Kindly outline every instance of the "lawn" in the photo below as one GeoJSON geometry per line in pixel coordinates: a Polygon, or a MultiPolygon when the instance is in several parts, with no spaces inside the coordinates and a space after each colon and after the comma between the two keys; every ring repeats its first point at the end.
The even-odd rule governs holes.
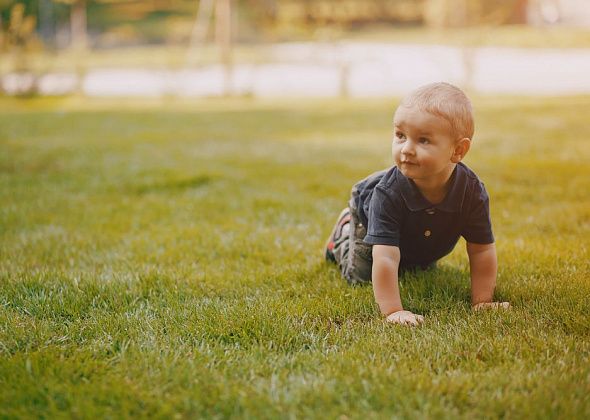
{"type": "Polygon", "coordinates": [[[355,180],[390,164],[390,120],[396,101],[274,101],[221,100],[197,102],[161,102],[0,99],[0,418],[192,417],[297,418],[589,418],[590,412],[590,157],[590,97],[536,99],[476,97],[477,133],[466,162],[482,177],[489,191],[499,257],[498,299],[511,301],[511,311],[471,313],[467,261],[462,243],[432,271],[404,275],[400,290],[406,308],[426,316],[421,328],[386,325],[378,313],[370,287],[347,287],[335,268],[322,260],[322,245],[355,180]]]}

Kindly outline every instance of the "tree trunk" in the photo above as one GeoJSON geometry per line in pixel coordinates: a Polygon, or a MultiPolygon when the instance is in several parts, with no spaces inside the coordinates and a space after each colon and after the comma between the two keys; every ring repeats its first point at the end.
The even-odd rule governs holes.
{"type": "Polygon", "coordinates": [[[187,55],[187,63],[189,66],[193,66],[197,64],[198,54],[198,48],[202,46],[205,43],[213,10],[214,0],[200,0],[197,13],[190,37],[187,55]]]}
{"type": "Polygon", "coordinates": [[[53,48],[55,44],[55,30],[53,3],[49,0],[39,0],[39,19],[40,33],[42,37],[44,44],[49,47],[53,48]]]}
{"type": "Polygon", "coordinates": [[[87,47],[87,23],[86,4],[86,0],[77,0],[72,4],[71,11],[71,45],[74,49],[85,50],[87,47]]]}
{"type": "Polygon", "coordinates": [[[517,0],[515,5],[515,9],[510,23],[517,24],[526,24],[527,22],[528,0],[517,0]]]}
{"type": "Polygon", "coordinates": [[[3,23],[1,13],[0,16],[0,53],[3,52],[4,46],[4,34],[3,23]]]}
{"type": "Polygon", "coordinates": [[[215,9],[216,25],[215,38],[220,51],[220,58],[221,62],[224,67],[224,94],[229,96],[232,92],[232,83],[231,79],[232,69],[232,25],[231,12],[232,0],[217,0],[215,9]]]}

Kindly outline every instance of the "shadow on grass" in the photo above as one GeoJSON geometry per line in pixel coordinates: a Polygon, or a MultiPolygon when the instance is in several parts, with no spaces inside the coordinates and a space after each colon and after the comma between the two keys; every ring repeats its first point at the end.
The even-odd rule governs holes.
{"type": "MultiPolygon", "coordinates": [[[[454,267],[438,263],[437,267],[425,270],[409,270],[401,272],[399,279],[401,297],[405,308],[411,311],[416,311],[422,314],[427,314],[448,307],[455,307],[462,304],[467,308],[470,303],[470,284],[467,272],[454,267]]],[[[326,268],[340,278],[339,270],[334,264],[326,263],[326,268]]],[[[371,283],[357,286],[346,286],[352,289],[361,288],[371,288],[371,283]]],[[[342,279],[343,285],[346,280],[342,279]]]]}

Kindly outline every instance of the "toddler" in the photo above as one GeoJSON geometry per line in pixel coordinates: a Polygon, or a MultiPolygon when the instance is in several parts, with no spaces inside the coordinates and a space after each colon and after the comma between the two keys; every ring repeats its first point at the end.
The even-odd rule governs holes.
{"type": "Polygon", "coordinates": [[[471,302],[474,309],[509,306],[508,302],[493,302],[497,270],[497,261],[489,210],[489,199],[483,183],[462,161],[470,148],[474,131],[474,122],[471,102],[459,88],[447,83],[433,83],[417,89],[402,100],[394,115],[392,153],[395,165],[390,169],[373,174],[354,185],[348,207],[342,211],[326,245],[326,259],[335,262],[348,282],[354,284],[371,282],[377,304],[388,322],[418,326],[424,317],[403,309],[398,283],[398,270],[431,267],[454,248],[460,236],[465,237],[471,277],[471,302]]]}

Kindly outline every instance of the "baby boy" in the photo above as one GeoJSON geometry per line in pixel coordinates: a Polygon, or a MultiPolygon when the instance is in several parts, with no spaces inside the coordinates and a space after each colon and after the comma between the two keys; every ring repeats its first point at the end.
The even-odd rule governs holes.
{"type": "Polygon", "coordinates": [[[395,167],[372,175],[354,185],[348,207],[340,215],[326,246],[326,258],[336,263],[349,284],[372,283],[375,299],[382,313],[389,322],[416,326],[423,322],[423,317],[403,309],[398,284],[398,272],[405,269],[428,268],[435,265],[436,261],[450,253],[461,236],[465,238],[471,277],[471,302],[474,309],[509,306],[508,302],[492,302],[496,283],[497,261],[489,210],[489,198],[484,186],[475,174],[462,161],[470,148],[474,131],[472,103],[460,89],[447,83],[434,83],[419,88],[404,98],[394,114],[392,152],[395,167]]]}

